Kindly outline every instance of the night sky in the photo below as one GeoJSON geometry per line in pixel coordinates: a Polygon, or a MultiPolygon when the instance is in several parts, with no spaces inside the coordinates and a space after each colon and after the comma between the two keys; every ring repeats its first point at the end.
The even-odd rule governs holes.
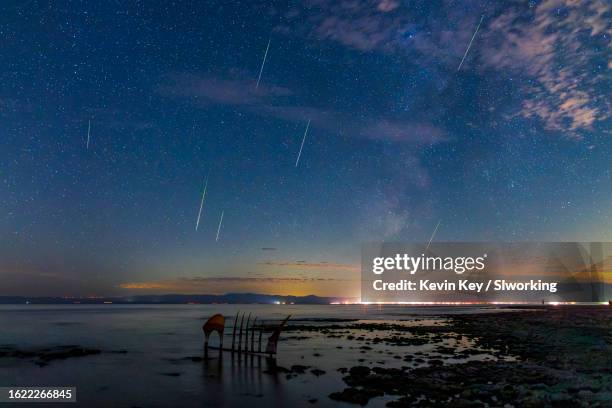
{"type": "Polygon", "coordinates": [[[0,295],[86,296],[161,293],[219,293],[245,291],[276,294],[358,296],[360,244],[367,241],[428,241],[438,222],[437,241],[612,241],[612,140],[610,116],[612,8],[607,1],[402,1],[316,0],[290,3],[215,1],[7,1],[0,7],[0,295]],[[195,227],[206,177],[210,173],[199,228],[195,227]],[[309,127],[298,165],[296,161],[308,121],[309,127]],[[258,87],[257,81],[268,42],[269,48],[258,87]],[[222,211],[224,216],[217,242],[216,237],[222,211]]]}

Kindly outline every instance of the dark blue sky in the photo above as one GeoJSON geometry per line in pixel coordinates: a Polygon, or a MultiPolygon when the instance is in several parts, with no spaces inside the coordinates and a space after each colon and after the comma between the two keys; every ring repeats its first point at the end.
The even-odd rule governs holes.
{"type": "Polygon", "coordinates": [[[611,7],[604,0],[575,5],[553,0],[524,2],[358,0],[291,2],[86,2],[4,1],[0,11],[0,294],[97,295],[161,292],[220,292],[245,290],[283,294],[357,295],[360,242],[383,240],[427,241],[439,221],[436,240],[599,240],[612,241],[612,143],[610,131],[611,7]],[[211,172],[199,230],[194,230],[207,171],[211,172]],[[299,164],[295,164],[307,121],[311,122],[299,164]],[[269,39],[270,46],[258,88],[256,82],[269,39]],[[482,16],[483,20],[460,69],[459,65],[482,16]],[[224,215],[219,241],[215,239],[222,210],[224,215]],[[91,119],[90,146],[86,147],[88,124],[91,119]]]}

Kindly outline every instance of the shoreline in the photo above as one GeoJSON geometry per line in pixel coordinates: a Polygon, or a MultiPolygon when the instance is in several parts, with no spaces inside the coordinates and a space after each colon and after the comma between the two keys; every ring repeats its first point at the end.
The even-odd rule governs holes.
{"type": "MultiPolygon", "coordinates": [[[[114,361],[113,377],[129,376],[130,365],[143,365],[147,375],[138,379],[142,388],[158,382],[180,394],[183,381],[214,383],[222,380],[227,392],[234,394],[242,386],[235,384],[235,376],[246,370],[254,376],[263,375],[262,384],[273,384],[303,403],[331,406],[336,402],[358,405],[400,407],[409,406],[424,407],[444,405],[461,406],[604,406],[612,402],[612,310],[596,306],[513,306],[509,308],[491,310],[483,309],[469,313],[452,313],[439,309],[426,314],[411,314],[399,307],[387,318],[360,316],[340,316],[331,307],[327,316],[301,315],[292,320],[281,335],[278,358],[274,363],[262,357],[226,355],[218,359],[216,350],[211,358],[202,358],[200,334],[191,339],[190,347],[180,346],[170,357],[162,349],[145,354],[133,347],[109,347],[94,336],[88,344],[29,347],[0,343],[0,363],[18,372],[29,372],[37,366],[38,379],[63,367],[86,366],[94,362],[92,375],[109,361],[114,361]],[[305,387],[318,391],[300,391],[305,387]],[[229,372],[220,366],[233,367],[229,372]]],[[[251,399],[257,405],[275,397],[274,387],[264,386],[257,393],[243,391],[236,398],[245,403],[251,399]]],[[[173,332],[164,332],[171,345],[185,343],[173,332]]],[[[143,313],[141,309],[116,309],[114,315],[143,313]]],[[[63,322],[62,330],[83,330],[78,326],[63,322]]],[[[270,306],[265,310],[282,313],[284,307],[270,306]]],[[[123,385],[118,383],[107,387],[117,393],[123,385]]],[[[154,344],[145,337],[138,344],[154,344]]],[[[201,326],[202,316],[190,326],[201,326]]]]}

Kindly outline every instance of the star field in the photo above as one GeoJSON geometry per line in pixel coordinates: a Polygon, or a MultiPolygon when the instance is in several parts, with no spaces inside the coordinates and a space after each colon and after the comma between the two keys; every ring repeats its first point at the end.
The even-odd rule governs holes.
{"type": "Polygon", "coordinates": [[[98,2],[33,0],[4,2],[0,9],[0,295],[106,295],[157,292],[223,293],[233,291],[354,296],[358,290],[360,244],[368,240],[427,241],[439,220],[438,241],[612,241],[612,198],[610,114],[611,6],[602,0],[581,4],[552,0],[523,3],[475,1],[344,1],[314,0],[303,2],[98,2]],[[197,232],[195,227],[206,175],[211,172],[197,232]],[[297,158],[308,121],[310,126],[296,167],[297,158]],[[473,35],[473,40],[461,68],[457,69],[473,35]],[[222,212],[222,229],[216,238],[222,212]]]}

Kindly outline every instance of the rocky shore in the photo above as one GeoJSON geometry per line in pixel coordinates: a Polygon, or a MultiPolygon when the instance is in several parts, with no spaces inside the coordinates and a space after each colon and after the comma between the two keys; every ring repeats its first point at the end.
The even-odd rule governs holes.
{"type": "Polygon", "coordinates": [[[612,309],[605,307],[575,307],[549,307],[504,313],[472,314],[446,316],[447,324],[439,326],[405,326],[387,323],[358,323],[315,326],[294,326],[293,330],[300,332],[318,331],[329,336],[343,335],[347,340],[362,341],[368,344],[384,343],[388,345],[439,344],[430,352],[399,355],[404,364],[399,368],[360,365],[349,368],[339,368],[347,387],[329,395],[331,399],[365,406],[371,399],[385,395],[396,397],[386,405],[392,407],[429,407],[442,406],[465,407],[480,406],[503,407],[595,407],[612,406],[612,309]],[[354,330],[364,333],[383,330],[387,336],[366,337],[346,334],[354,330]],[[468,357],[477,354],[486,349],[491,357],[473,360],[468,357]],[[441,343],[444,339],[462,339],[451,346],[441,343]],[[470,343],[471,347],[464,347],[466,341],[470,343]]]}

